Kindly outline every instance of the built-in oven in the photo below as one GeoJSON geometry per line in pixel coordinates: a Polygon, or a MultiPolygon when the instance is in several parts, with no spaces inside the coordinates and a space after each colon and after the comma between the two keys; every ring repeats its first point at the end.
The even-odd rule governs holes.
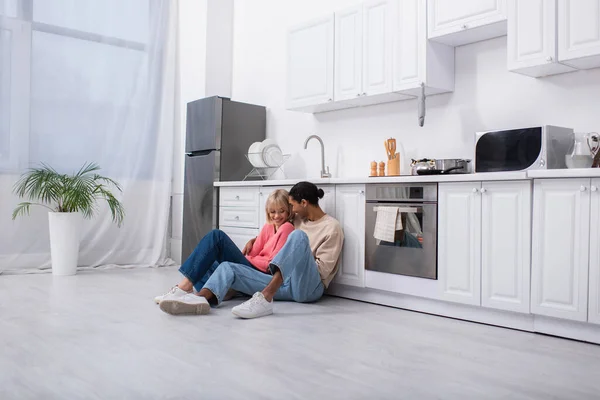
{"type": "Polygon", "coordinates": [[[420,184],[370,184],[366,185],[365,244],[365,264],[367,270],[432,279],[437,279],[437,204],[438,188],[437,183],[422,183],[420,184]]]}

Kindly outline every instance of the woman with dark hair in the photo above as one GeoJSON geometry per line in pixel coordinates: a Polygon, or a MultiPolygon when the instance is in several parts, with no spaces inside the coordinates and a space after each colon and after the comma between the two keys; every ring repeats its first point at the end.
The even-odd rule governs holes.
{"type": "MultiPolygon", "coordinates": [[[[296,216],[294,222],[296,230],[289,235],[286,243],[268,265],[269,275],[232,262],[222,262],[197,295],[190,294],[174,299],[165,299],[159,304],[162,310],[171,314],[202,314],[200,304],[208,302],[213,305],[221,303],[230,288],[249,295],[254,294],[251,299],[233,308],[232,313],[241,318],[255,318],[273,314],[273,300],[284,300],[300,302],[313,302],[321,298],[325,290],[337,272],[337,265],[343,242],[343,233],[339,222],[322,211],[317,201],[325,196],[323,191],[310,182],[299,182],[289,191],[289,201],[296,216]]],[[[247,246],[252,246],[254,241],[250,241],[247,246]]]]}

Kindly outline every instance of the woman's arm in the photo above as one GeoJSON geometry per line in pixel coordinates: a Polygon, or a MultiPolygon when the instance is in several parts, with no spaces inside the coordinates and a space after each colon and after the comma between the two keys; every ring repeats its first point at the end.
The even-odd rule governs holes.
{"type": "Polygon", "coordinates": [[[247,243],[243,249],[242,252],[243,255],[249,255],[253,247],[253,246],[257,239],[257,237],[255,237],[247,242],[247,243]]]}
{"type": "Polygon", "coordinates": [[[268,232],[267,229],[273,229],[272,225],[268,223],[264,225],[259,234],[251,245],[252,240],[248,242],[244,248],[244,250],[248,250],[245,255],[254,257],[258,255],[261,251],[265,245],[266,241],[265,237],[268,232]],[[247,249],[249,246],[250,245],[250,249],[247,249]]]}

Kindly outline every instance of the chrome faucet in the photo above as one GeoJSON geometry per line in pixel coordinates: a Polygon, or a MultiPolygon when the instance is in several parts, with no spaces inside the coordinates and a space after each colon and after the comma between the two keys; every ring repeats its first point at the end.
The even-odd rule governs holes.
{"type": "Polygon", "coordinates": [[[319,136],[315,135],[310,135],[306,140],[304,144],[304,149],[307,149],[308,142],[312,139],[314,138],[314,139],[318,140],[321,146],[321,161],[322,165],[321,172],[321,178],[330,178],[331,176],[330,172],[329,171],[329,167],[325,168],[324,146],[324,144],[322,140],[319,136]]]}

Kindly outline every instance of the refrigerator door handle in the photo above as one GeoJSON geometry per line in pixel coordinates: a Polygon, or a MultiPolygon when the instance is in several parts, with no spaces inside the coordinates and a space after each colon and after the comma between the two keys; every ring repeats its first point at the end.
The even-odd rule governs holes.
{"type": "Polygon", "coordinates": [[[213,152],[217,151],[217,149],[211,149],[207,150],[203,150],[190,152],[186,152],[186,156],[191,157],[198,157],[207,156],[211,154],[213,152]]]}

